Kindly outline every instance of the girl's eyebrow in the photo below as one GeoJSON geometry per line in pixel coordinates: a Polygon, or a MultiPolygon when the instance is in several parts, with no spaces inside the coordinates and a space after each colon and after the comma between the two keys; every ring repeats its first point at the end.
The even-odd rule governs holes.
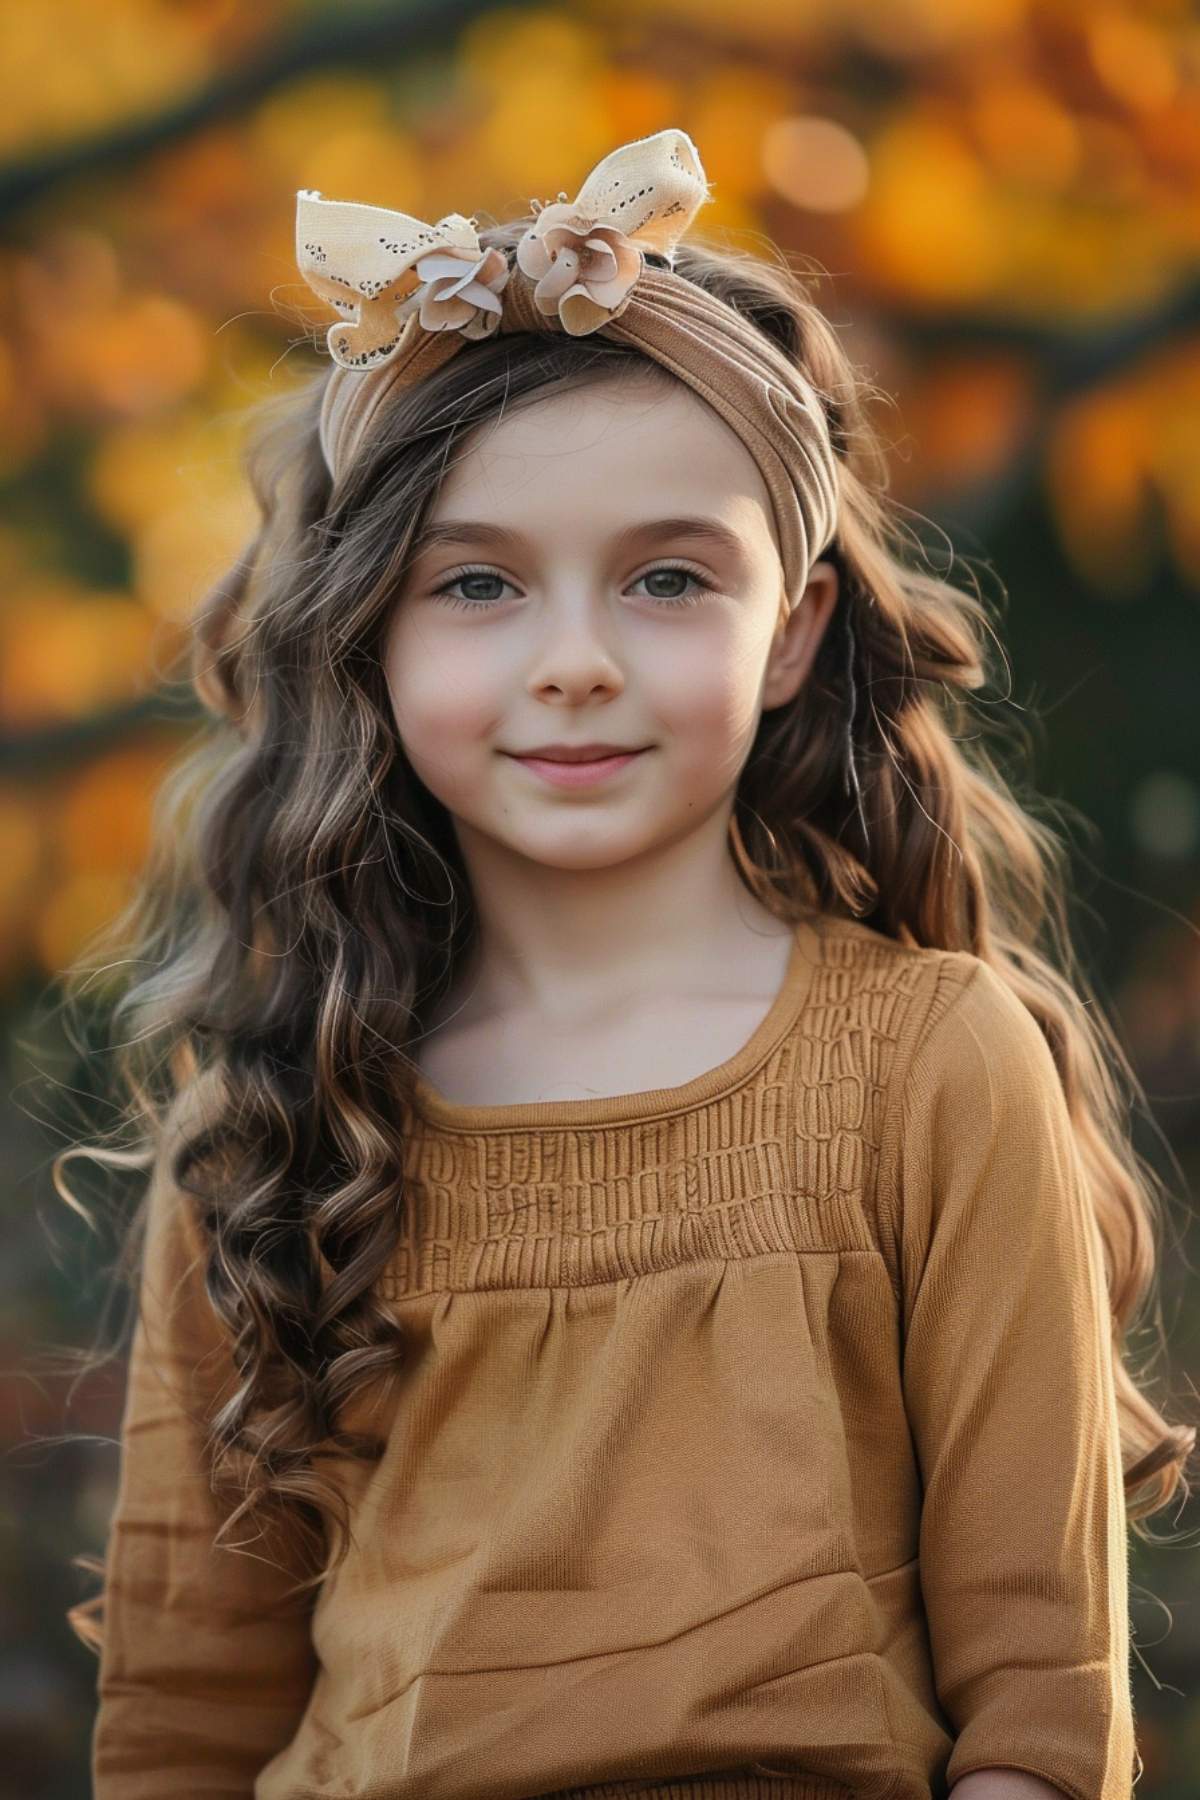
{"type": "MultiPolygon", "coordinates": [[[[626,528],[614,537],[614,547],[620,552],[645,541],[684,536],[706,540],[736,557],[744,554],[743,541],[737,533],[715,519],[699,516],[684,515],[642,522],[626,528]]],[[[466,520],[449,520],[429,524],[418,534],[409,553],[414,557],[434,548],[445,545],[490,544],[499,549],[520,549],[526,542],[520,533],[495,524],[466,520]]]]}

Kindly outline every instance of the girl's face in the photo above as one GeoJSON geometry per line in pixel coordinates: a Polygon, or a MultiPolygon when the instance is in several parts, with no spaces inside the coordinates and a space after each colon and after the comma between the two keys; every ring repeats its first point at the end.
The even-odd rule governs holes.
{"type": "Polygon", "coordinates": [[[473,436],[443,482],[426,530],[430,535],[406,574],[384,637],[385,668],[398,731],[414,772],[454,818],[465,851],[474,832],[525,858],[564,870],[598,869],[676,841],[731,804],[763,710],[789,699],[803,681],[836,597],[836,572],[816,564],[807,597],[782,628],[783,578],[767,487],[742,440],[689,387],[650,379],[616,390],[599,384],[529,403],[473,436]],[[640,753],[603,779],[581,786],[557,785],[516,758],[552,743],[612,745],[640,753]]]}

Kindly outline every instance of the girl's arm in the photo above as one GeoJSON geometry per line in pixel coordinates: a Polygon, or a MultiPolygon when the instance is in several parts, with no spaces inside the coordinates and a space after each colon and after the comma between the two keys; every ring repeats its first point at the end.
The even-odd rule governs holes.
{"type": "MultiPolygon", "coordinates": [[[[204,1463],[205,1416],[229,1390],[237,1375],[203,1286],[203,1253],[185,1197],[166,1178],[169,1131],[151,1180],[137,1327],[131,1346],[118,1493],[107,1548],[103,1633],[92,1754],[93,1800],[161,1800],[170,1793],[194,1800],[250,1800],[258,1772],[294,1736],[316,1673],[309,1629],[311,1599],[284,1606],[280,1595],[290,1579],[255,1547],[244,1553],[211,1546],[221,1520],[204,1463]]],[[[255,1533],[239,1522],[230,1535],[238,1544],[255,1533]]]]}
{"type": "MultiPolygon", "coordinates": [[[[903,1388],[923,1485],[919,1562],[938,1698],[956,1732],[947,1781],[977,1774],[975,1799],[1022,1793],[1011,1785],[1023,1773],[1075,1800],[1130,1800],[1136,1758],[1129,1673],[1128,1560],[1124,1490],[1112,1372],[1111,1321],[1102,1257],[1062,1088],[1049,1048],[1035,1021],[990,966],[964,952],[943,961],[928,1019],[885,1133],[881,1198],[899,1238],[903,1293],[903,1388]]],[[[962,1782],[955,1800],[972,1797],[972,1783],[962,1782]]]]}

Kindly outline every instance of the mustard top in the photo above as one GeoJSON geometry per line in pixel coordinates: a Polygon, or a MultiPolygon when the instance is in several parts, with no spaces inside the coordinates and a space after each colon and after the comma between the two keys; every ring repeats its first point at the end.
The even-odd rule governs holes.
{"type": "Polygon", "coordinates": [[[1037,1024],[990,967],[969,953],[909,948],[855,922],[817,917],[799,924],[784,986],[736,1055],[673,1089],[488,1107],[451,1103],[421,1077],[406,1123],[404,1229],[377,1296],[405,1325],[410,1357],[388,1392],[358,1397],[339,1424],[385,1436],[377,1466],[338,1463],[355,1540],[348,1558],[301,1607],[280,1603],[286,1571],[210,1544],[219,1519],[205,1471],[203,1426],[233,1369],[203,1290],[203,1248],[161,1164],[154,1177],[111,1535],[92,1765],[96,1800],[163,1800],[164,1795],[393,1800],[666,1800],[933,1800],[971,1769],[1008,1766],[1039,1775],[1076,1800],[1131,1800],[1135,1757],[1129,1666],[1127,1537],[1103,1265],[1057,1071],[1037,1024]]]}

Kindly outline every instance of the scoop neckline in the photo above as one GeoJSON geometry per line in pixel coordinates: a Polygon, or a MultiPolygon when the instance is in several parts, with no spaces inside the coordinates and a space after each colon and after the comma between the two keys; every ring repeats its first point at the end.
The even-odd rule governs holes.
{"type": "Polygon", "coordinates": [[[727,1059],[681,1084],[614,1095],[488,1104],[472,1104],[448,1100],[418,1069],[411,1070],[412,1100],[419,1116],[427,1123],[459,1131],[514,1130],[543,1125],[594,1125],[659,1116],[688,1109],[729,1091],[746,1080],[780,1042],[797,1017],[810,988],[817,961],[817,915],[794,923],[791,948],[783,981],[766,1013],[742,1046],[727,1059]]]}

